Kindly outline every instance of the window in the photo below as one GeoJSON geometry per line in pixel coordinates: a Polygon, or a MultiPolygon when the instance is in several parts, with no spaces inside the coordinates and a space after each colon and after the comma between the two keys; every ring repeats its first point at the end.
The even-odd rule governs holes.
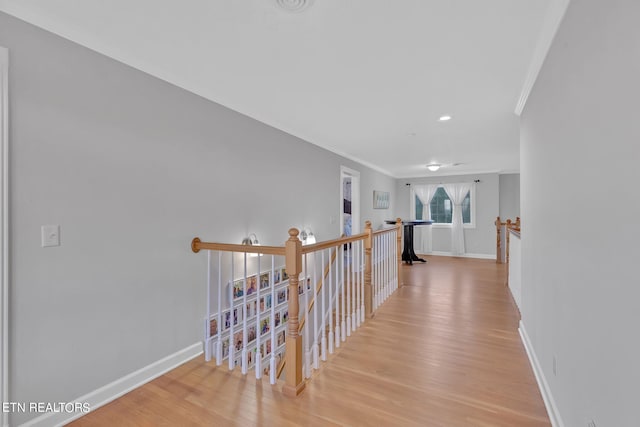
{"type": "MultiPolygon", "coordinates": [[[[431,214],[431,218],[434,222],[435,225],[442,224],[452,224],[453,205],[449,197],[443,187],[438,187],[429,206],[431,214]]],[[[473,226],[472,215],[473,206],[472,201],[472,191],[469,191],[462,204],[462,210],[463,224],[469,225],[473,226]]],[[[425,207],[417,195],[415,198],[415,218],[419,219],[428,217],[426,216],[425,207]]]]}

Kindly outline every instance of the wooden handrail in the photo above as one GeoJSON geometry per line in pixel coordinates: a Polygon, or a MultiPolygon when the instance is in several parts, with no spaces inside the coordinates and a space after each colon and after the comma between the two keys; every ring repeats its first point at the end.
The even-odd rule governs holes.
{"type": "Polygon", "coordinates": [[[192,240],[191,247],[193,252],[198,253],[201,249],[220,251],[262,254],[285,256],[285,248],[277,246],[248,245],[215,243],[209,242],[203,242],[197,237],[192,240]]]}
{"type": "Polygon", "coordinates": [[[391,227],[378,230],[372,232],[373,235],[378,235],[395,231],[397,231],[397,229],[394,225],[394,227],[391,227]]]}
{"type": "Polygon", "coordinates": [[[346,237],[342,237],[335,239],[317,243],[315,244],[304,246],[302,248],[302,254],[306,254],[326,249],[343,244],[347,244],[355,241],[363,240],[367,237],[367,233],[362,233],[346,237]]]}

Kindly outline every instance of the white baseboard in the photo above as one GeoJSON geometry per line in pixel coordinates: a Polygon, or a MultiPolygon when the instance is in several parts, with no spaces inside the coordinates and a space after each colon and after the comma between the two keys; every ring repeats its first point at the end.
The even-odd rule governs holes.
{"type": "Polygon", "coordinates": [[[493,254],[481,254],[467,253],[460,255],[455,255],[450,252],[436,251],[431,252],[433,253],[425,254],[420,254],[423,255],[444,256],[453,257],[469,258],[482,259],[490,259],[495,260],[497,255],[493,254]]]}
{"type": "MultiPolygon", "coordinates": [[[[199,342],[153,363],[85,395],[73,400],[72,402],[88,403],[92,411],[106,404],[175,368],[198,356],[203,353],[203,344],[199,342]]],[[[73,413],[58,412],[54,413],[47,413],[29,421],[19,427],[54,427],[62,426],[86,414],[82,413],[73,413]]]]}
{"type": "Polygon", "coordinates": [[[549,386],[547,382],[542,369],[522,321],[520,321],[519,328],[520,335],[531,365],[546,407],[551,423],[553,427],[565,427],[561,417],[554,399],[549,386]]]}

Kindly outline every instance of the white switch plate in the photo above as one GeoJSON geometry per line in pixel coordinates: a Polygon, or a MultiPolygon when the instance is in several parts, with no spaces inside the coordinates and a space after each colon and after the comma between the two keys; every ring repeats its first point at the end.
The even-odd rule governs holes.
{"type": "Polygon", "coordinates": [[[41,228],[41,240],[42,247],[60,246],[60,229],[59,225],[43,225],[41,228]]]}

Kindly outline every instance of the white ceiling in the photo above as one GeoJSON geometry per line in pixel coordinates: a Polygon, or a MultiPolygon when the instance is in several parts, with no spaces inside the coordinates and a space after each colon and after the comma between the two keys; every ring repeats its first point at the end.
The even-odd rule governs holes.
{"type": "Polygon", "coordinates": [[[519,141],[518,118],[514,113],[543,24],[549,0],[319,0],[300,14],[277,9],[276,0],[0,0],[0,10],[4,11],[308,141],[361,162],[396,177],[405,177],[519,170],[519,141]],[[428,162],[464,164],[430,173],[425,167],[428,162]],[[437,118],[445,113],[454,116],[450,122],[439,122],[437,118]]]}

